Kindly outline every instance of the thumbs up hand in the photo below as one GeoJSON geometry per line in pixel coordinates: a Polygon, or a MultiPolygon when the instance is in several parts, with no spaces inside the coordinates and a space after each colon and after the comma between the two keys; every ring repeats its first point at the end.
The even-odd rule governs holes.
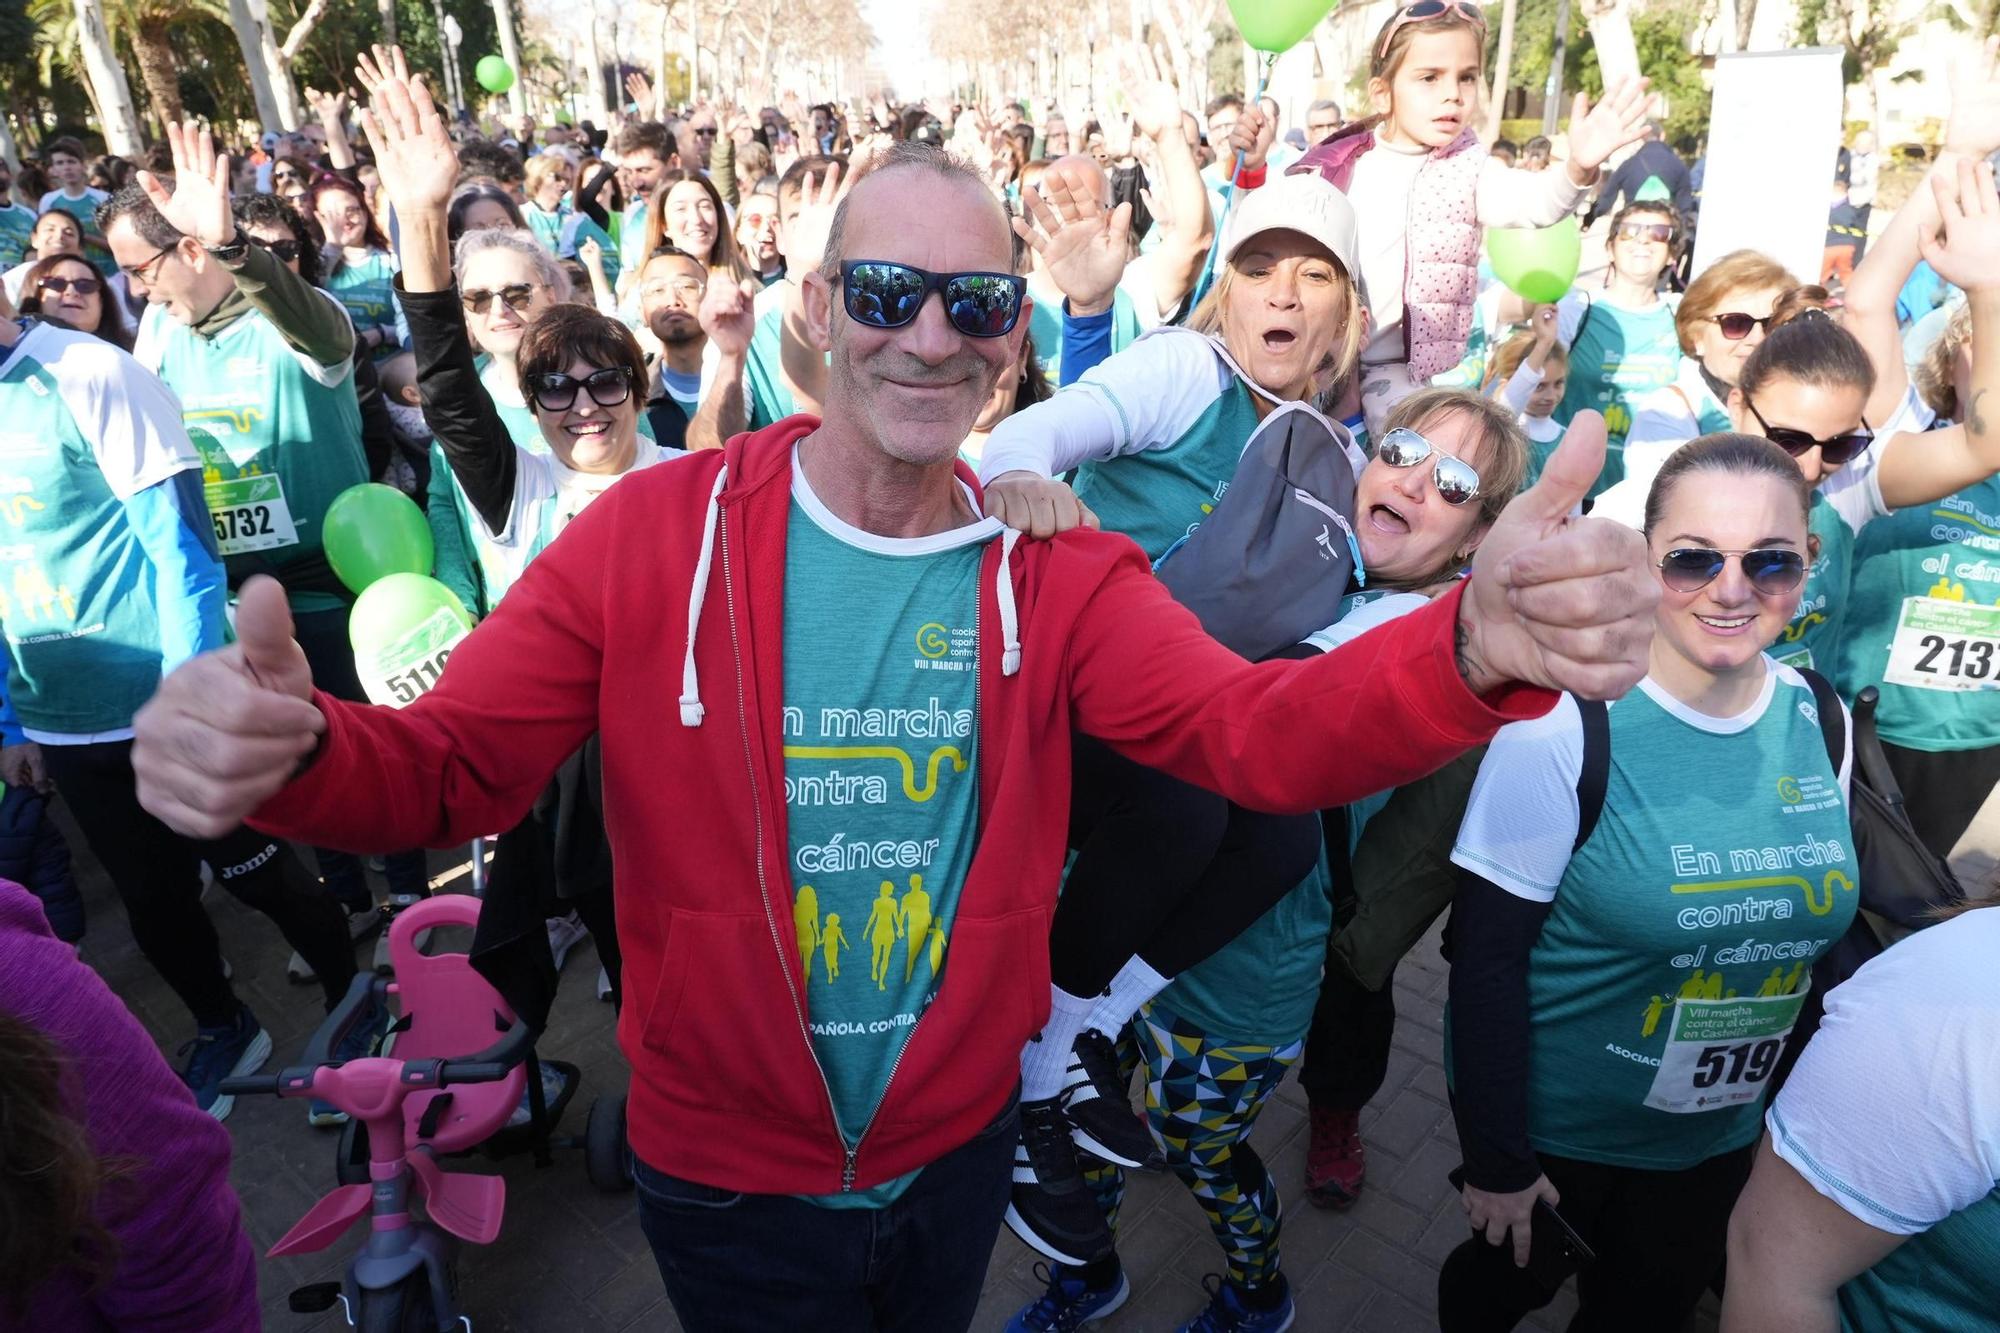
{"type": "Polygon", "coordinates": [[[1479,694],[1511,681],[1571,692],[1590,699],[1615,699],[1645,676],[1660,587],[1648,564],[1643,535],[1612,520],[1572,517],[1598,476],[1606,454],[1604,419],[1594,412],[1579,413],[1533,488],[1516,497],[1499,516],[1476,555],[1469,586],[1460,606],[1456,648],[1460,672],[1479,694]]]}
{"type": "Polygon", "coordinates": [[[306,657],[296,641],[284,590],[273,580],[259,576],[244,583],[237,606],[237,642],[191,660],[168,676],[136,717],[133,761],[140,804],[175,830],[201,839],[227,834],[289,781],[325,730],[325,719],[312,702],[312,679],[306,657]]]}

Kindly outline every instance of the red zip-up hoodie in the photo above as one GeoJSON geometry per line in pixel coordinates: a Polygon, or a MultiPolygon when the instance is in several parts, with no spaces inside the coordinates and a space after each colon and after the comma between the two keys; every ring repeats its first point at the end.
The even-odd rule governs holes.
{"type": "Polygon", "coordinates": [[[1079,530],[1048,541],[993,540],[982,557],[979,602],[979,839],[957,904],[949,963],[857,1148],[846,1147],[814,1052],[794,927],[782,761],[783,607],[792,446],[818,423],[801,417],[621,479],[535,560],[496,610],[456,651],[439,686],[403,712],[316,697],[329,725],[315,763],[255,816],[265,831],[357,852],[458,844],[519,822],[560,761],[599,731],[626,997],[618,1037],[632,1068],[628,1134],[638,1157],[672,1175],[743,1192],[820,1194],[871,1187],[935,1160],[968,1140],[1003,1110],[1017,1083],[1019,1051],[1050,1010],[1048,932],[1065,851],[1072,729],[1098,736],[1131,757],[1260,809],[1296,813],[1344,803],[1428,773],[1510,721],[1545,713],[1556,696],[1526,687],[1475,698],[1455,670],[1451,646],[1460,590],[1319,659],[1251,665],[1213,642],[1153,577],[1141,551],[1125,537],[1079,530]]]}

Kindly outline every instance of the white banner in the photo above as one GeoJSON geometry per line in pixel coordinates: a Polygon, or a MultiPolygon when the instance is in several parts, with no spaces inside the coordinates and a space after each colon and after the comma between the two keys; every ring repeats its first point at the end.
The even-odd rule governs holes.
{"type": "Polygon", "coordinates": [[[1718,257],[1749,247],[1774,258],[1804,282],[1816,282],[1820,274],[1841,134],[1843,108],[1842,53],[1833,47],[1733,54],[1716,57],[1707,155],[1693,268],[1697,276],[1718,257]]]}

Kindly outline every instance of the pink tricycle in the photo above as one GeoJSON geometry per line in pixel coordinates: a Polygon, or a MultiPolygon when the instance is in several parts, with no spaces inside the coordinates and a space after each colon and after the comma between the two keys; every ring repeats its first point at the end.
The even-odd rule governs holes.
{"type": "MultiPolygon", "coordinates": [[[[366,1163],[344,1163],[339,1183],[270,1249],[270,1257],[320,1251],[333,1244],[366,1213],[372,1229],[339,1283],[313,1284],[291,1292],[290,1307],[300,1314],[323,1311],[340,1302],[349,1324],[368,1333],[438,1333],[472,1326],[458,1305],[451,1237],[486,1245],[499,1235],[506,1187],[501,1177],[445,1170],[438,1158],[493,1144],[525,1098],[532,1109],[529,1142],[545,1163],[555,1116],[546,1102],[533,1049],[535,1033],[472,968],[465,953],[421,953],[418,933],[477,923],[479,899],[445,894],[416,904],[394,918],[389,939],[394,977],[364,972],[316,1032],[301,1063],[277,1073],[226,1079],[225,1092],[320,1098],[347,1112],[358,1132],[344,1139],[345,1151],[365,1154],[366,1163]],[[329,1056],[355,1022],[390,996],[398,1002],[394,1056],[330,1062],[329,1056]],[[424,1205],[422,1218],[412,1213],[412,1192],[424,1205]]],[[[585,1147],[590,1177],[603,1189],[630,1188],[622,1098],[593,1104],[585,1147]]],[[[563,1102],[578,1082],[573,1065],[562,1067],[568,1074],[563,1102]]]]}

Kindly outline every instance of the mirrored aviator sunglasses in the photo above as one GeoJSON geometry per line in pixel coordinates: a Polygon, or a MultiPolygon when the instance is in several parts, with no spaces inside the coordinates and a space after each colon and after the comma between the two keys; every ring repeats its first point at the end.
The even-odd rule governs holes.
{"type": "Polygon", "coordinates": [[[1799,586],[1805,574],[1805,558],[1799,550],[1785,548],[1757,548],[1739,551],[1726,551],[1710,548],[1692,547],[1669,550],[1659,563],[1663,585],[1674,592],[1687,593],[1699,591],[1720,575],[1730,557],[1739,558],[1745,576],[1758,594],[1773,596],[1791,592],[1799,586]]]}
{"type": "Polygon", "coordinates": [[[1010,334],[1018,318],[1025,290],[1025,278],[1010,274],[987,272],[938,274],[908,265],[883,261],[855,260],[841,264],[844,309],[852,320],[872,328],[887,330],[904,327],[915,320],[932,291],[940,292],[948,320],[956,330],[968,337],[993,338],[1010,334]]]}
{"type": "Polygon", "coordinates": [[[1476,469],[1456,458],[1443,454],[1418,432],[1406,427],[1397,427],[1385,433],[1377,448],[1377,456],[1388,465],[1398,468],[1413,467],[1435,456],[1432,479],[1440,498],[1456,507],[1475,502],[1479,495],[1480,478],[1476,469]]]}

